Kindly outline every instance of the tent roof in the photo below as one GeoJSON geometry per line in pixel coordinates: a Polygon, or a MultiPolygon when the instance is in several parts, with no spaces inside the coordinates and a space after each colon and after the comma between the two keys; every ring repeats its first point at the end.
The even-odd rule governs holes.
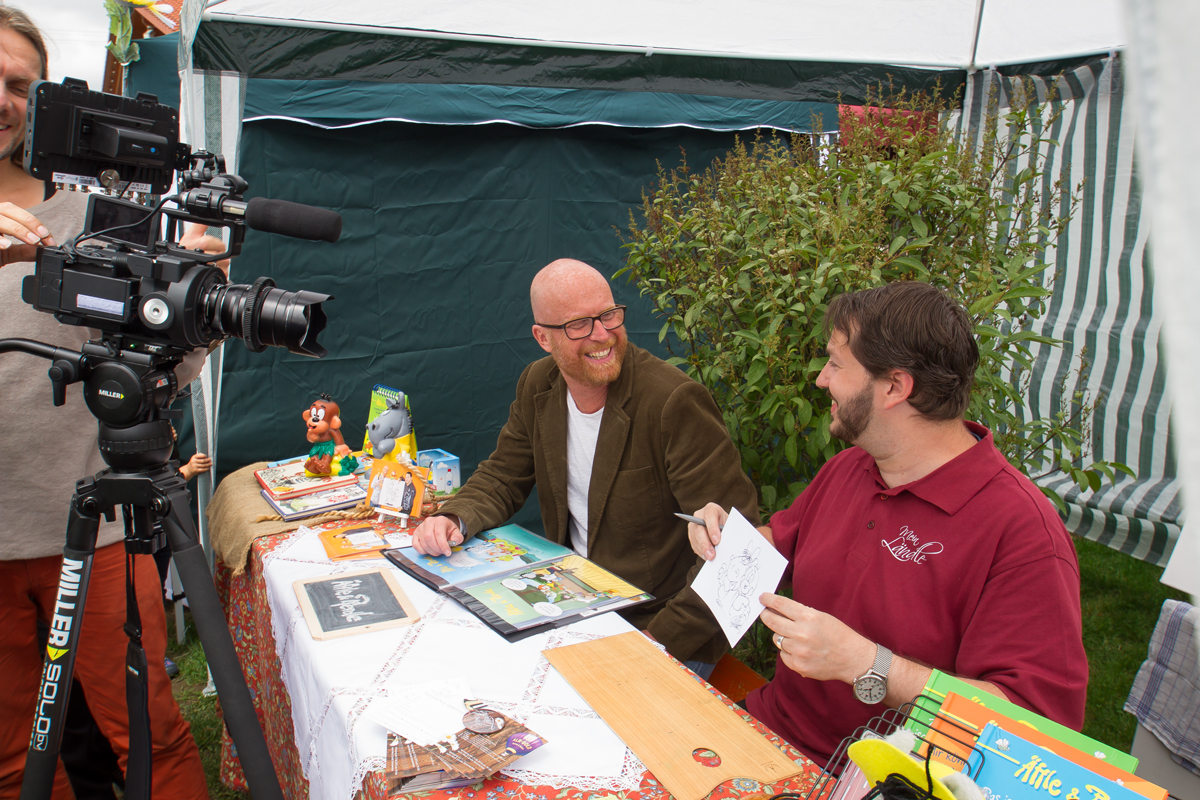
{"type": "Polygon", "coordinates": [[[1043,61],[1115,50],[1126,45],[1119,0],[791,0],[743,0],[735,5],[722,0],[610,0],[604,4],[563,3],[559,0],[459,0],[453,3],[431,3],[426,0],[392,0],[367,6],[323,0],[220,0],[205,11],[205,19],[337,30],[367,30],[405,36],[584,49],[809,61],[891,64],[958,69],[1043,61]]]}

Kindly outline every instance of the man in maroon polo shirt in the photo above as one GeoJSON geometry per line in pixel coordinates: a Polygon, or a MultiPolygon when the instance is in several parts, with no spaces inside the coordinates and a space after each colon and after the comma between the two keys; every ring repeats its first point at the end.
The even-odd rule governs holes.
{"type": "MultiPolygon", "coordinates": [[[[816,382],[833,397],[831,433],[854,445],[831,459],[789,509],[776,513],[760,531],[788,560],[794,599],[764,593],[762,618],[780,651],[774,680],[747,698],[747,710],[822,765],[844,737],[885,709],[914,699],[934,667],[1075,729],[1082,727],[1088,670],[1082,639],[1078,566],[1074,547],[1052,503],[996,449],[988,429],[963,419],[979,355],[968,315],[960,305],[927,283],[904,282],[839,296],[830,305],[825,322],[829,360],[816,382]]],[[[707,524],[688,526],[695,552],[711,560],[726,511],[711,503],[699,512],[707,524]]]]}

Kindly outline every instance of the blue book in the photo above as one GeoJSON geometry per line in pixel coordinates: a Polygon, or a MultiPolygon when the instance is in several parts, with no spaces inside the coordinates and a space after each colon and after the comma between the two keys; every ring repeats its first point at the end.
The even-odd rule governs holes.
{"type": "Polygon", "coordinates": [[[985,727],[968,762],[968,774],[979,774],[974,781],[990,800],[1021,800],[1028,799],[1064,800],[1146,800],[1140,794],[1018,736],[989,722],[985,727]]]}

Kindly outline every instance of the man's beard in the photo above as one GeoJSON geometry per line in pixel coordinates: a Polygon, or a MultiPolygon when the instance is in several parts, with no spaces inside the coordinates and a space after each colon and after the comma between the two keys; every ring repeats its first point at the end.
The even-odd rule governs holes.
{"type": "MultiPolygon", "coordinates": [[[[615,381],[620,373],[628,339],[615,333],[610,344],[613,350],[613,359],[602,365],[594,362],[582,353],[577,354],[567,351],[566,346],[556,337],[552,339],[552,355],[561,372],[567,377],[583,385],[596,387],[605,386],[615,381]]],[[[590,352],[607,349],[606,346],[590,347],[590,352]]]]}
{"type": "Polygon", "coordinates": [[[869,382],[866,386],[843,403],[838,403],[837,416],[831,423],[830,430],[831,435],[852,444],[860,437],[870,423],[872,417],[873,397],[873,384],[869,382]]]}

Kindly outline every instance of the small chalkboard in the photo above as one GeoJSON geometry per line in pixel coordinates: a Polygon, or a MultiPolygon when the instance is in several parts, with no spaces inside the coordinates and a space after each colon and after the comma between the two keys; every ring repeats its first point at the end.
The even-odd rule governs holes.
{"type": "Polygon", "coordinates": [[[420,620],[416,610],[389,569],[374,569],[297,580],[293,585],[313,639],[322,640],[412,624],[420,620]]]}

